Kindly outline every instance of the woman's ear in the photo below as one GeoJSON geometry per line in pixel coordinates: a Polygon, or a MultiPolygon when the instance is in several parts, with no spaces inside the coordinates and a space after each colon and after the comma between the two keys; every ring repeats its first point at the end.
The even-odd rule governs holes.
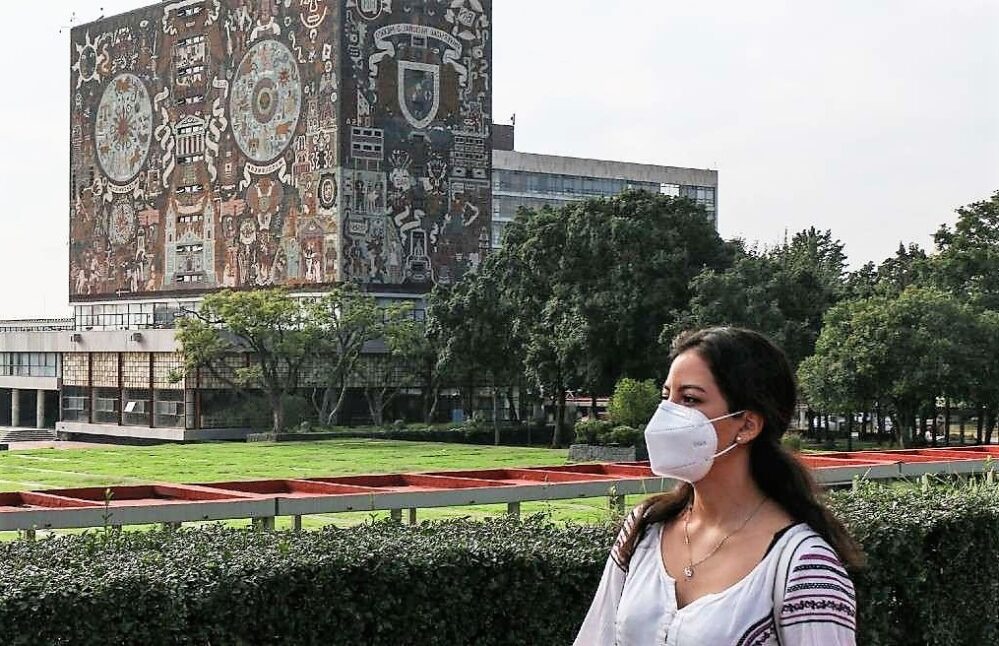
{"type": "Polygon", "coordinates": [[[760,435],[764,426],[764,419],[762,415],[752,410],[747,410],[741,415],[742,424],[736,436],[736,442],[744,444],[750,442],[760,435]]]}

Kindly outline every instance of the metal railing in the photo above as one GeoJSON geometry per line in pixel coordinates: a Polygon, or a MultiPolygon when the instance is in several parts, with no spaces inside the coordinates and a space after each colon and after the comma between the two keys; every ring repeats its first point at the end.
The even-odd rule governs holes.
{"type": "Polygon", "coordinates": [[[59,318],[57,319],[40,319],[4,320],[0,321],[0,332],[28,332],[51,331],[62,331],[74,329],[74,318],[59,318]]]}
{"type": "MultiPolygon", "coordinates": [[[[192,484],[151,484],[0,493],[0,531],[20,530],[33,538],[35,530],[154,524],[176,525],[187,522],[247,519],[264,528],[273,528],[275,517],[293,517],[296,530],[301,528],[301,516],[362,511],[390,511],[393,517],[402,518],[402,510],[409,509],[409,522],[415,522],[417,509],[506,503],[508,513],[519,514],[521,502],[607,497],[610,507],[623,512],[625,495],[661,493],[672,488],[674,481],[653,475],[647,463],[594,463],[559,466],[435,472],[411,474],[365,475],[192,484]]],[[[823,486],[845,486],[859,478],[874,480],[918,477],[927,474],[975,474],[994,468],[999,446],[902,451],[811,454],[800,457],[823,486]]]]}

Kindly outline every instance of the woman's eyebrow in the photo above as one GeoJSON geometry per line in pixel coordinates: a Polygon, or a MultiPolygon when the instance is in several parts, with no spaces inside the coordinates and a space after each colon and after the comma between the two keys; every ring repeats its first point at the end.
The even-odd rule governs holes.
{"type": "MultiPolygon", "coordinates": [[[[705,388],[702,387],[695,384],[686,384],[679,387],[679,391],[690,390],[696,390],[702,392],[707,392],[705,388]]],[[[664,384],[662,387],[662,391],[666,392],[671,390],[670,387],[664,384]]]]}

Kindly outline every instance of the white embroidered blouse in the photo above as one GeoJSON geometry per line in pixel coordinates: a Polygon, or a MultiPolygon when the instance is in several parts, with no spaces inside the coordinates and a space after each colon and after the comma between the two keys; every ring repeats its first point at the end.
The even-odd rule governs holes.
{"type": "Polygon", "coordinates": [[[607,562],[596,594],[574,646],[691,646],[714,645],[757,646],[855,646],[856,606],[853,584],[832,548],[806,524],[794,525],[779,536],[762,560],[747,576],[722,592],[706,595],[678,610],[674,579],[665,571],[660,548],[662,522],[649,525],[623,570],[618,548],[629,525],[634,526],[636,509],[628,519],[607,562]]]}

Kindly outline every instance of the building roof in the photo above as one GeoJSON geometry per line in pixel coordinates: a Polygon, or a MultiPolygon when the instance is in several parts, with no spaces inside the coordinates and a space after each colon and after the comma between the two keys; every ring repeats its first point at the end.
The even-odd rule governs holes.
{"type": "Polygon", "coordinates": [[[706,186],[718,186],[718,170],[687,168],[549,155],[501,150],[493,150],[493,165],[496,170],[518,171],[588,177],[662,183],[667,184],[706,186]]]}

